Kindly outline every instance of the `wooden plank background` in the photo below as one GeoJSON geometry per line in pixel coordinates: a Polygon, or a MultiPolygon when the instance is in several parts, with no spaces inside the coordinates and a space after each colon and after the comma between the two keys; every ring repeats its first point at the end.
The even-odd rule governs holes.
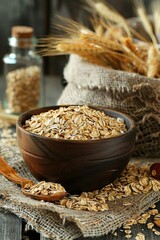
{"type": "Polygon", "coordinates": [[[0,239],[3,240],[21,240],[22,238],[22,228],[21,219],[14,215],[15,214],[0,212],[0,239]]]}

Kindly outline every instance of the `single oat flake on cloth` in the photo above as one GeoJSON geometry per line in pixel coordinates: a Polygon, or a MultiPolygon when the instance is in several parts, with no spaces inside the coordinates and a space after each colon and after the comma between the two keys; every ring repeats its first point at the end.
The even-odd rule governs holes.
{"type": "MultiPolygon", "coordinates": [[[[125,196],[125,198],[117,199],[116,198],[112,201],[107,201],[108,210],[100,211],[91,211],[70,209],[57,203],[50,203],[31,199],[23,195],[19,186],[9,181],[4,177],[0,175],[0,209],[7,210],[26,220],[26,222],[43,235],[51,239],[63,240],[64,239],[75,239],[81,236],[88,237],[96,237],[105,235],[115,230],[131,218],[142,213],[155,203],[160,200],[160,190],[159,192],[160,183],[156,184],[149,192],[125,196]]],[[[22,176],[30,179],[36,182],[36,181],[29,171],[21,156],[17,146],[10,146],[0,140],[0,153],[17,172],[22,176]]],[[[145,181],[142,181],[142,185],[145,185],[145,181]]],[[[126,194],[128,193],[128,189],[126,188],[126,194]]]]}

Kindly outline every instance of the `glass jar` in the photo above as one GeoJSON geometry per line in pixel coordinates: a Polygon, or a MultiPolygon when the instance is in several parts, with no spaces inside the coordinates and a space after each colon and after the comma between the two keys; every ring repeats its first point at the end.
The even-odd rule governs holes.
{"type": "Polygon", "coordinates": [[[43,70],[43,63],[42,59],[39,55],[35,53],[35,48],[36,40],[33,36],[33,28],[25,26],[13,26],[12,29],[12,35],[9,39],[9,44],[11,48],[11,52],[4,56],[3,60],[4,64],[4,71],[3,92],[4,96],[3,97],[3,103],[2,103],[4,110],[8,113],[16,114],[20,114],[25,111],[33,109],[44,105],[44,95],[43,70]]]}

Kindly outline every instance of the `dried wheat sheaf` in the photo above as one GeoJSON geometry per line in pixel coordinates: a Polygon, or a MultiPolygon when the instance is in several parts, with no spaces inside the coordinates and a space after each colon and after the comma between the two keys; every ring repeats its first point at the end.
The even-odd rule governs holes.
{"type": "Polygon", "coordinates": [[[61,17],[58,18],[59,23],[55,24],[55,27],[62,32],[58,35],[51,35],[45,38],[41,39],[39,44],[42,49],[40,54],[50,56],[69,54],[77,54],[87,61],[107,68],[117,69],[129,72],[134,72],[152,78],[160,78],[160,55],[158,42],[160,34],[159,20],[158,17],[160,13],[160,5],[157,0],[151,4],[151,8],[153,16],[153,25],[148,17],[143,1],[135,1],[135,7],[139,18],[147,34],[150,41],[146,40],[145,37],[140,35],[140,33],[131,27],[125,18],[119,14],[116,10],[99,0],[94,1],[90,0],[86,0],[88,7],[95,17],[92,21],[92,30],[77,22],[69,19],[65,19],[61,17]]]}

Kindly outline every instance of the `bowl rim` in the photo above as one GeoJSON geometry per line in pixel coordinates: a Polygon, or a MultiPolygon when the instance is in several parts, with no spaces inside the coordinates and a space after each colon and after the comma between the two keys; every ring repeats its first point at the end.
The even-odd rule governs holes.
{"type": "MultiPolygon", "coordinates": [[[[67,105],[54,105],[37,108],[27,111],[26,111],[19,116],[16,122],[16,129],[21,129],[21,131],[28,135],[29,135],[40,138],[41,139],[46,139],[52,141],[58,142],[79,143],[98,143],[112,140],[117,139],[130,134],[136,130],[136,128],[135,121],[127,114],[117,110],[103,106],[90,105],[86,105],[87,106],[91,108],[93,108],[97,110],[103,111],[103,109],[117,113],[123,116],[125,116],[125,118],[127,118],[131,125],[129,129],[128,128],[126,132],[117,136],[102,139],[84,140],[79,140],[63,139],[59,139],[48,137],[47,137],[30,132],[24,129],[22,124],[21,122],[23,119],[27,114],[31,115],[30,118],[33,115],[37,115],[35,114],[31,114],[31,112],[33,112],[37,110],[41,110],[42,109],[48,111],[55,108],[56,106],[56,109],[60,107],[79,106],[84,106],[84,105],[76,104],[69,104],[67,105]]],[[[44,110],[43,112],[45,112],[44,110]]]]}

